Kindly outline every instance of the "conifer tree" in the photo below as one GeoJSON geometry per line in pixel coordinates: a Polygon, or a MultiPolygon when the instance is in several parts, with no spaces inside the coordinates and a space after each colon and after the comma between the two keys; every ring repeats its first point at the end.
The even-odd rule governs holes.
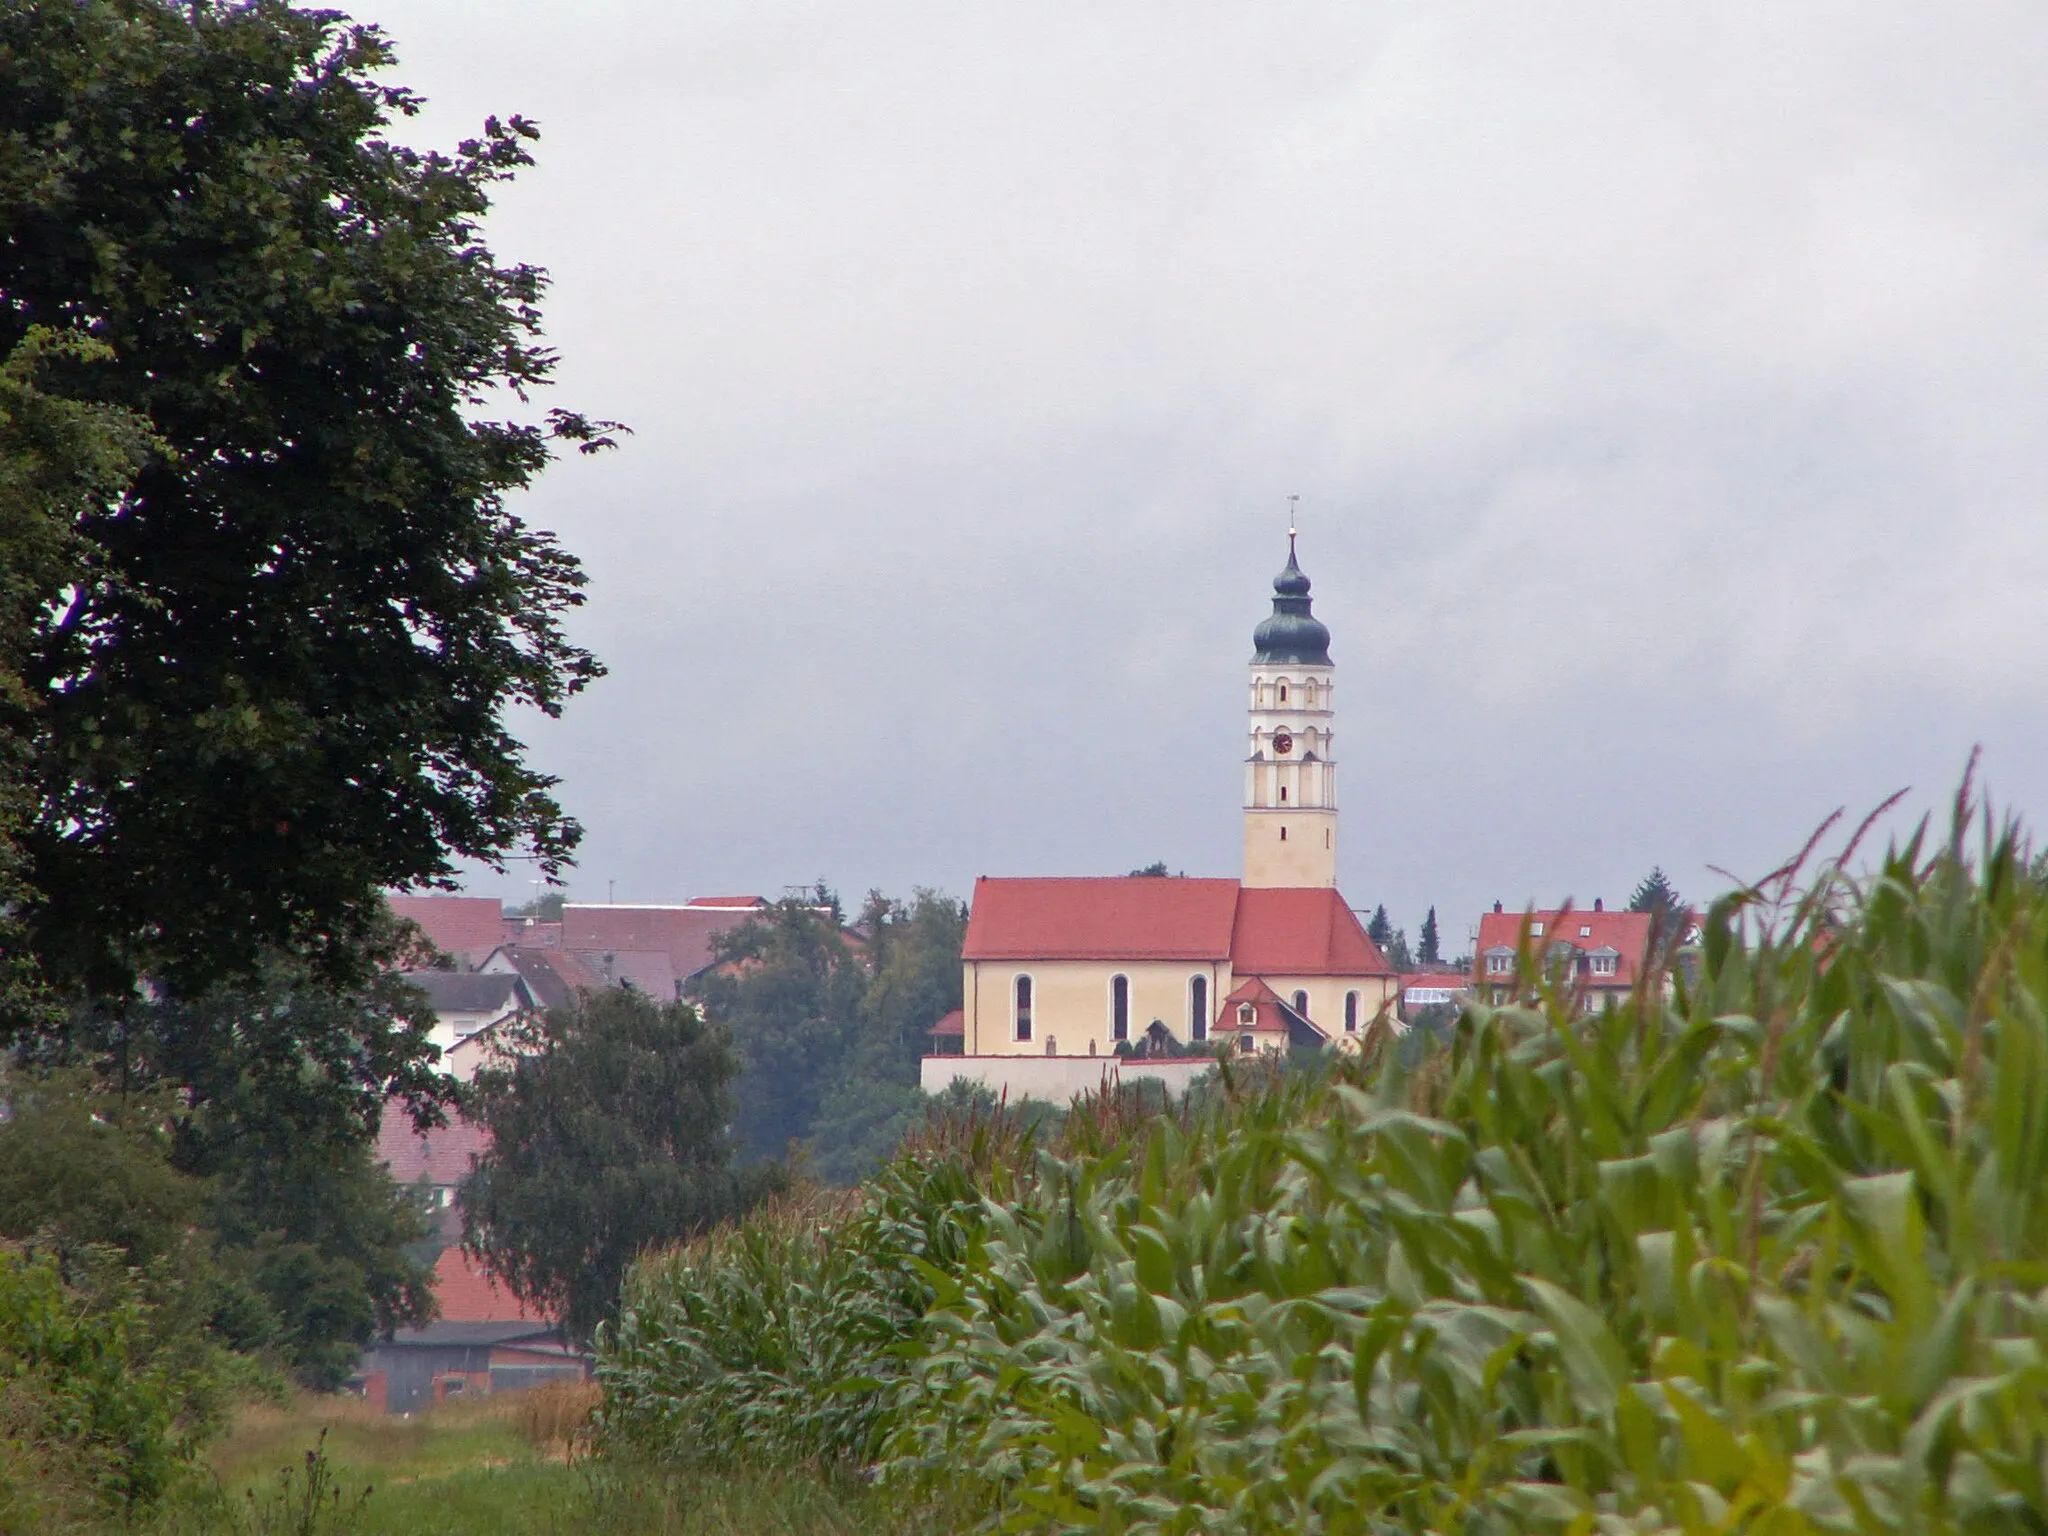
{"type": "Polygon", "coordinates": [[[1385,906],[1383,904],[1376,907],[1367,928],[1367,934],[1383,952],[1392,939],[1393,929],[1385,906]]]}

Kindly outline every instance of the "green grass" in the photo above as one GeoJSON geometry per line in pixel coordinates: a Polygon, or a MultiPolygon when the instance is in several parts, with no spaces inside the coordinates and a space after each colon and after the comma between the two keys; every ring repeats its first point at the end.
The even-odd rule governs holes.
{"type": "Polygon", "coordinates": [[[535,1415],[535,1393],[452,1405],[408,1418],[376,1414],[349,1399],[303,1398],[287,1408],[252,1408],[211,1451],[212,1482],[172,1500],[150,1532],[156,1536],[467,1536],[733,1536],[778,1533],[796,1536],[940,1536],[966,1527],[942,1509],[903,1509],[886,1494],[812,1473],[656,1470],[570,1455],[559,1440],[546,1441],[546,1414],[535,1415]],[[309,1513],[304,1497],[309,1451],[317,1451],[329,1494],[309,1513]]]}

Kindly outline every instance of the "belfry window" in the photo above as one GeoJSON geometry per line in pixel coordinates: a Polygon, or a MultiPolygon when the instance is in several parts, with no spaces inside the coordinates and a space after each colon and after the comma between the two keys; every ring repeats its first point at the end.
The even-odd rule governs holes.
{"type": "Polygon", "coordinates": [[[1287,702],[1288,696],[1288,685],[1284,682],[1278,685],[1278,698],[1279,702],[1283,703],[1287,702]]]}
{"type": "Polygon", "coordinates": [[[1014,1038],[1019,1041],[1029,1041],[1032,1037],[1033,1005],[1033,992],[1032,977],[1020,974],[1016,977],[1014,987],[1014,1038]]]}
{"type": "Polygon", "coordinates": [[[1126,1041],[1129,1037],[1129,977],[1119,974],[1111,979],[1111,1038],[1116,1041],[1126,1041]]]}
{"type": "Polygon", "coordinates": [[[1282,785],[1279,791],[1279,798],[1282,803],[1288,802],[1288,786],[1282,785]]]}

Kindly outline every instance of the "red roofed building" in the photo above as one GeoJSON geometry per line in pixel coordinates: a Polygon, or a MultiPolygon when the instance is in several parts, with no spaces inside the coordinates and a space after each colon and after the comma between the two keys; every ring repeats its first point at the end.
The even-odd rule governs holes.
{"type": "Polygon", "coordinates": [[[1503,911],[1497,902],[1493,911],[1482,915],[1474,960],[1474,984],[1481,999],[1496,1003],[1509,1002],[1516,996],[1518,957],[1524,943],[1553,974],[1561,973],[1592,1007],[1627,998],[1648,962],[1655,918],[1649,913],[1606,910],[1597,902],[1593,910],[1535,909],[1519,913],[1503,911]]]}
{"type": "MultiPolygon", "coordinates": [[[[1136,1053],[1147,1058],[1139,1075],[1188,1079],[1207,1065],[1201,1058],[1174,1060],[1175,1047],[1216,1045],[1263,1050],[1355,1040],[1382,1017],[1392,1026],[1397,977],[1337,889],[1333,667],[1327,630],[1311,613],[1308,579],[1298,567],[1291,533],[1288,563],[1274,583],[1273,612],[1254,631],[1245,773],[1243,877],[985,878],[977,881],[963,952],[962,1053],[926,1057],[923,1086],[934,1093],[958,1076],[1013,1093],[1060,1094],[1098,1085],[1102,1069],[1090,1061],[1136,1053]]],[[[1134,1064],[1124,1059],[1116,1075],[1134,1076],[1134,1064]]]]}
{"type": "Polygon", "coordinates": [[[499,898],[442,894],[392,895],[385,898],[395,916],[416,923],[435,947],[452,957],[460,969],[472,969],[502,942],[505,923],[499,898]]]}
{"type": "Polygon", "coordinates": [[[684,905],[594,905],[564,904],[561,947],[578,955],[586,966],[611,980],[626,981],[653,994],[671,998],[679,995],[683,985],[713,964],[713,942],[719,935],[761,915],[766,904],[758,898],[703,898],[684,905]]]}

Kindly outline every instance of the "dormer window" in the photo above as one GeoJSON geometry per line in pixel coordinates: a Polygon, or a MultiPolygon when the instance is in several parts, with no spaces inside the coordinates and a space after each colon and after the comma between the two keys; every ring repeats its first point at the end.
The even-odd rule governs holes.
{"type": "Polygon", "coordinates": [[[1238,1021],[1241,1026],[1248,1027],[1253,1026],[1256,1022],[1256,1010],[1254,1005],[1246,1001],[1238,1006],[1238,1021]]]}

